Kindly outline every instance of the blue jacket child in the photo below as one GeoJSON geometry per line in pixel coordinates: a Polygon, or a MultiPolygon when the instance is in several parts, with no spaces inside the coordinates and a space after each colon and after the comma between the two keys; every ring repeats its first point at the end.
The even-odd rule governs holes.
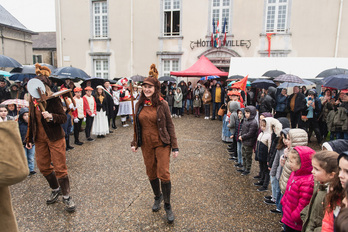
{"type": "Polygon", "coordinates": [[[66,151],[74,149],[74,147],[70,146],[70,142],[69,144],[70,138],[70,133],[72,130],[72,124],[71,115],[69,114],[69,110],[66,109],[66,106],[64,102],[63,103],[63,107],[66,113],[67,119],[67,121],[63,124],[61,124],[62,127],[65,133],[66,147],[66,151]]]}

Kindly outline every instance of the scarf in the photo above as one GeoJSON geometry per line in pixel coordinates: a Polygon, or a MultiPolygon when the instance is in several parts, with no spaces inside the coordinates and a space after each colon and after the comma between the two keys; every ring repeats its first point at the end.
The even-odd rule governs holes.
{"type": "MultiPolygon", "coordinates": [[[[146,99],[144,102],[144,105],[147,106],[153,106],[152,103],[150,99],[146,99]]],[[[160,101],[165,100],[161,97],[159,97],[159,99],[160,101]]]]}
{"type": "Polygon", "coordinates": [[[98,98],[101,104],[103,103],[104,96],[103,95],[99,95],[98,98]]]}

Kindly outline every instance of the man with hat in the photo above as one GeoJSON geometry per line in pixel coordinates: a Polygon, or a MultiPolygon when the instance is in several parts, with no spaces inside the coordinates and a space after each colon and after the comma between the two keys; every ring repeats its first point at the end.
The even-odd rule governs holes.
{"type": "Polygon", "coordinates": [[[75,109],[72,113],[73,118],[74,122],[74,136],[75,142],[73,142],[77,145],[81,145],[84,143],[80,141],[79,140],[79,133],[81,129],[81,124],[85,117],[84,116],[84,110],[83,99],[81,96],[82,92],[82,88],[78,87],[77,86],[74,90],[75,95],[74,98],[76,104],[76,108],[75,109]]]}
{"type": "Polygon", "coordinates": [[[4,75],[0,75],[0,102],[2,102],[8,99],[10,99],[10,94],[6,83],[6,79],[5,79],[4,75]]]}
{"type": "MultiPolygon", "coordinates": [[[[110,84],[110,80],[106,79],[104,82],[104,87],[106,91],[106,99],[108,107],[107,106],[108,113],[107,111],[108,123],[109,128],[111,128],[110,125],[110,121],[112,120],[114,114],[115,108],[114,102],[113,99],[113,92],[112,88],[110,84]]],[[[116,129],[115,125],[113,124],[112,123],[112,128],[114,129],[116,129]]],[[[109,130],[109,133],[113,133],[113,131],[109,130]]]]}

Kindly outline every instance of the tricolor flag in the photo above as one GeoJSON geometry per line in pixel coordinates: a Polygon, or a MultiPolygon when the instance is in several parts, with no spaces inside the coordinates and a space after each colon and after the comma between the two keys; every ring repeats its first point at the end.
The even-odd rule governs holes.
{"type": "Polygon", "coordinates": [[[222,34],[223,33],[224,34],[223,45],[224,47],[226,43],[226,26],[227,22],[225,17],[224,21],[222,34]]]}
{"type": "Polygon", "coordinates": [[[220,47],[220,38],[219,40],[220,35],[219,24],[219,19],[217,22],[217,26],[215,36],[215,47],[220,47]]]}
{"type": "Polygon", "coordinates": [[[214,17],[212,23],[213,28],[211,36],[211,47],[214,47],[214,36],[215,28],[214,17]]]}

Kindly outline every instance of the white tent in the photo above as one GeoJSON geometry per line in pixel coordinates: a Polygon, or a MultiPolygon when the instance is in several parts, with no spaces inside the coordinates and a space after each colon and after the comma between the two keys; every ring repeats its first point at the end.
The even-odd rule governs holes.
{"type": "Polygon", "coordinates": [[[230,65],[229,76],[236,75],[242,75],[244,76],[249,75],[250,78],[259,78],[266,72],[270,70],[278,70],[283,71],[288,74],[296,75],[302,78],[314,78],[321,72],[327,69],[336,68],[344,68],[348,69],[348,58],[315,57],[231,57],[230,65]]]}

